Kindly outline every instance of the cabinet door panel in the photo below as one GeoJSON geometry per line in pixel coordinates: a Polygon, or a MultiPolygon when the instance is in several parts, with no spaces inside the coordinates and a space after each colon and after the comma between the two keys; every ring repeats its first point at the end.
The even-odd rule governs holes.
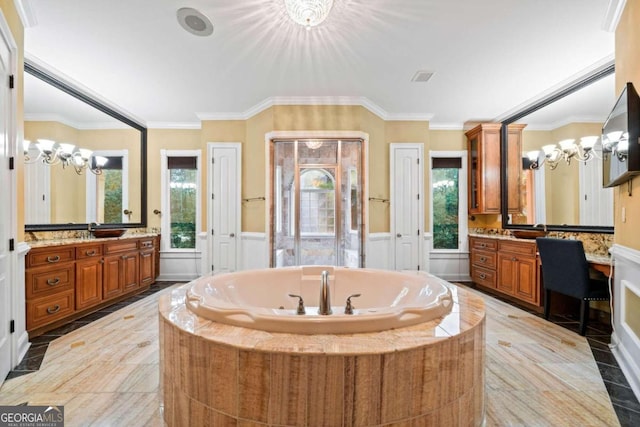
{"type": "Polygon", "coordinates": [[[155,281],[155,265],[154,261],[155,257],[155,251],[150,251],[140,252],[140,286],[147,286],[155,281]]]}
{"type": "Polygon", "coordinates": [[[121,285],[122,281],[121,277],[122,273],[121,268],[121,260],[120,256],[113,256],[109,257],[104,257],[105,262],[103,268],[103,298],[106,300],[121,295],[123,292],[123,288],[121,285]]]}
{"type": "Polygon", "coordinates": [[[498,290],[510,295],[513,295],[515,291],[515,282],[517,279],[517,258],[510,254],[499,254],[498,259],[498,277],[497,286],[498,290]]]}
{"type": "Polygon", "coordinates": [[[125,292],[135,289],[139,287],[139,254],[136,252],[127,254],[122,256],[123,264],[123,287],[125,292]]]}
{"type": "Polygon", "coordinates": [[[77,310],[88,308],[98,304],[102,301],[102,283],[103,271],[101,259],[89,259],[88,261],[76,261],[76,285],[75,289],[76,293],[75,304],[77,310]]]}
{"type": "Polygon", "coordinates": [[[517,267],[518,279],[516,282],[516,287],[515,291],[518,298],[536,304],[539,302],[539,296],[536,272],[536,258],[520,258],[517,267]]]}

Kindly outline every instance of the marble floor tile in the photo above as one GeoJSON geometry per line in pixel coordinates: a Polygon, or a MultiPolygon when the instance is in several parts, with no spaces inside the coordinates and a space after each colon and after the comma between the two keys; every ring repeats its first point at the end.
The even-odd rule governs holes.
{"type": "MultiPolygon", "coordinates": [[[[538,314],[526,311],[484,294],[487,316],[486,339],[486,426],[574,426],[579,425],[602,426],[640,426],[640,408],[612,356],[601,327],[591,328],[586,338],[575,333],[572,328],[577,322],[562,316],[555,317],[562,326],[544,320],[538,314]]],[[[26,368],[35,367],[37,359],[41,361],[38,369],[17,377],[9,377],[0,389],[0,405],[38,404],[47,405],[65,405],[65,426],[107,425],[130,426],[162,426],[158,388],[158,325],[157,302],[159,293],[133,300],[116,310],[106,311],[91,322],[61,328],[50,336],[39,339],[32,347],[32,352],[22,366],[26,368]]]]}

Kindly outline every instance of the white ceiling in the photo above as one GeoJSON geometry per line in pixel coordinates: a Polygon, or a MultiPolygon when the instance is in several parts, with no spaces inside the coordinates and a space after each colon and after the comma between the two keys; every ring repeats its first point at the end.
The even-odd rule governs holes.
{"type": "MultiPolygon", "coordinates": [[[[429,119],[432,128],[460,127],[467,121],[494,120],[614,59],[614,33],[602,30],[609,0],[336,0],[329,18],[320,26],[308,31],[287,19],[282,0],[23,0],[36,24],[25,29],[25,56],[84,87],[150,127],[198,127],[202,119],[245,118],[273,103],[353,103],[363,105],[387,119],[429,119]],[[210,37],[198,37],[187,32],[177,23],[176,10],[182,7],[194,7],[209,17],[215,26],[210,37]],[[436,73],[426,84],[409,81],[419,69],[436,73]]],[[[616,99],[612,88],[609,101],[593,102],[594,111],[582,111],[578,114],[605,117],[616,99]]],[[[26,100],[25,114],[36,113],[26,100]]]]}

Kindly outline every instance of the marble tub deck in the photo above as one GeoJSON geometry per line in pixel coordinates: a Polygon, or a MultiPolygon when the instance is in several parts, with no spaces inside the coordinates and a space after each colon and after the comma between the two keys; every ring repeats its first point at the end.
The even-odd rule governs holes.
{"type": "MultiPolygon", "coordinates": [[[[0,389],[0,405],[65,405],[65,426],[109,425],[126,426],[164,426],[159,408],[158,325],[157,308],[159,293],[146,298],[53,341],[49,347],[39,371],[8,380],[0,389]]],[[[486,426],[493,426],[615,426],[619,423],[586,339],[568,330],[486,295],[479,294],[486,302],[486,426]]]]}

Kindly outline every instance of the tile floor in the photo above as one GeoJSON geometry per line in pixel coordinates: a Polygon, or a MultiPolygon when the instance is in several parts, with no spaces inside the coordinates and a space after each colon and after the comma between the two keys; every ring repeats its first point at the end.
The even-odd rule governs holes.
{"type": "MultiPolygon", "coordinates": [[[[547,426],[576,425],[575,420],[586,415],[590,425],[613,425],[640,426],[640,407],[608,348],[610,331],[606,325],[591,323],[585,339],[571,332],[577,330],[578,321],[570,317],[554,316],[552,325],[535,315],[485,295],[487,310],[487,426],[536,425],[547,426]],[[544,358],[557,358],[552,363],[544,358]]],[[[52,404],[65,405],[66,425],[162,425],[157,394],[157,330],[156,297],[147,297],[174,284],[157,282],[149,291],[36,338],[24,360],[10,375],[0,391],[0,405],[34,404],[52,404]],[[114,343],[105,347],[104,342],[114,343]]]]}

